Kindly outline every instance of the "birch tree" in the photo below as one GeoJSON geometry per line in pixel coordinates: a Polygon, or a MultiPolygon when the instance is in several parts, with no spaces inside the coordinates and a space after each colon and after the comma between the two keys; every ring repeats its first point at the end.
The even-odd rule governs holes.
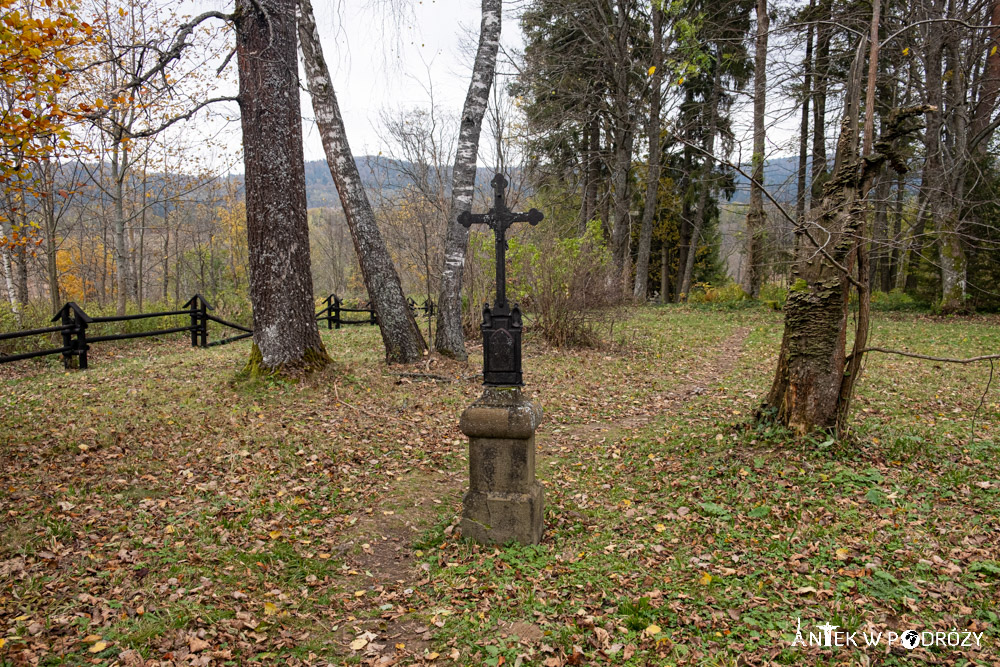
{"type": "Polygon", "coordinates": [[[405,299],[400,280],[384,239],[377,226],[375,216],[364,188],[348,142],[342,116],[322,49],[311,1],[300,0],[298,7],[298,28],[304,65],[312,104],[328,164],[351,232],[368,295],[378,318],[388,363],[411,363],[422,357],[426,344],[405,299]]]}
{"type": "Polygon", "coordinates": [[[482,17],[477,52],[470,84],[463,108],[452,176],[452,186],[440,289],[435,349],[441,354],[460,360],[467,359],[462,324],[461,283],[468,245],[469,230],[457,222],[461,212],[470,211],[477,168],[478,149],[482,125],[494,76],[501,29],[502,0],[481,0],[482,17]]]}
{"type": "Polygon", "coordinates": [[[234,18],[244,152],[251,303],[254,317],[254,342],[247,370],[253,375],[319,369],[329,363],[315,320],[310,258],[296,45],[295,0],[237,0],[234,18]]]}

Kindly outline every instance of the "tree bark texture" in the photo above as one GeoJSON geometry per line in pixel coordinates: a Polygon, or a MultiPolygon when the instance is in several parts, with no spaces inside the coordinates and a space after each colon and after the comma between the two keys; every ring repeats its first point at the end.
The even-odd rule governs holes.
{"type": "MultiPolygon", "coordinates": [[[[421,358],[427,345],[407,304],[399,278],[384,239],[379,230],[349,145],[339,105],[322,49],[310,0],[299,0],[298,27],[305,70],[312,104],[328,164],[342,204],[355,247],[360,267],[369,297],[378,318],[388,363],[411,363],[421,358]]],[[[294,8],[295,0],[290,0],[294,8]]]]}
{"type": "Polygon", "coordinates": [[[254,322],[253,348],[247,369],[252,375],[315,370],[329,363],[316,323],[311,273],[296,51],[295,0],[237,0],[235,20],[245,171],[250,290],[254,322]]]}
{"type": "Polygon", "coordinates": [[[684,264],[682,277],[678,290],[679,298],[687,299],[692,285],[694,265],[696,262],[698,243],[703,232],[708,214],[709,202],[715,187],[715,142],[718,131],[718,106],[722,91],[722,67],[718,57],[720,52],[717,50],[712,89],[706,104],[708,130],[704,136],[704,150],[705,154],[701,188],[684,264]]]}
{"type": "Polygon", "coordinates": [[[756,0],[757,27],[755,50],[754,79],[754,100],[752,174],[750,186],[750,199],[746,222],[746,270],[744,274],[743,291],[753,299],[759,298],[763,271],[763,251],[766,229],[766,215],[763,202],[764,156],[766,133],[765,121],[767,48],[769,25],[769,18],[767,12],[767,0],[756,0]]]}
{"type": "Polygon", "coordinates": [[[836,426],[841,383],[846,362],[847,311],[850,283],[845,269],[857,242],[855,234],[862,221],[864,210],[857,187],[858,159],[858,114],[860,68],[863,52],[860,44],[851,75],[832,177],[825,187],[816,224],[810,233],[816,242],[802,242],[797,250],[797,259],[784,311],[784,331],[775,378],[765,402],[765,409],[772,411],[776,420],[800,435],[836,426]],[[817,250],[817,242],[827,249],[825,254],[817,250]]]}
{"type": "Polygon", "coordinates": [[[637,255],[633,295],[637,301],[644,302],[647,295],[649,267],[653,224],[658,208],[658,196],[661,167],[660,117],[661,107],[662,61],[662,24],[663,12],[654,1],[652,9],[653,51],[652,63],[655,68],[650,83],[650,113],[648,125],[649,160],[648,165],[646,191],[637,255]]]}
{"type": "Polygon", "coordinates": [[[469,229],[458,223],[459,214],[471,210],[477,167],[477,158],[483,118],[487,108],[489,94],[494,78],[501,28],[502,0],[482,0],[481,9],[482,15],[478,46],[470,84],[463,108],[452,176],[452,187],[440,288],[435,349],[443,355],[462,360],[467,358],[463,332],[461,287],[468,246],[469,229]]]}

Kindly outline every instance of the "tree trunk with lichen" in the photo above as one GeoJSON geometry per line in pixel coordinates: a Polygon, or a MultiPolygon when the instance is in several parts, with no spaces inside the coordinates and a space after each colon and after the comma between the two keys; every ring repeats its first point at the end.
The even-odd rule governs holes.
{"type": "Polygon", "coordinates": [[[251,375],[310,372],[326,366],[330,360],[321,341],[316,322],[311,271],[296,51],[295,0],[237,0],[235,21],[244,154],[250,286],[254,323],[253,346],[246,370],[251,375]]]}
{"type": "Polygon", "coordinates": [[[792,281],[784,311],[784,332],[774,381],[761,409],[761,417],[774,419],[801,436],[818,429],[834,429],[843,425],[856,378],[847,376],[849,358],[846,349],[849,301],[853,271],[866,246],[858,240],[863,235],[866,210],[864,199],[871,187],[874,176],[887,160],[900,172],[906,169],[895,150],[899,140],[917,129],[905,121],[926,111],[927,107],[915,107],[892,113],[874,152],[864,158],[858,156],[858,121],[860,70],[864,53],[861,41],[852,68],[833,171],[823,190],[823,198],[816,209],[816,224],[801,225],[800,230],[804,237],[797,249],[797,260],[792,272],[792,281]]]}
{"type": "Polygon", "coordinates": [[[388,363],[412,363],[422,358],[426,344],[408,304],[386,243],[378,227],[349,145],[339,105],[322,49],[310,0],[298,2],[298,28],[302,49],[304,67],[313,108],[330,171],[344,210],[367,291],[378,320],[388,363]]]}
{"type": "Polygon", "coordinates": [[[846,360],[847,317],[850,283],[846,269],[856,245],[856,233],[864,214],[857,187],[857,114],[855,106],[853,120],[849,109],[843,122],[837,149],[836,167],[825,189],[816,225],[810,233],[816,243],[802,241],[797,250],[798,258],[792,272],[792,280],[784,310],[784,331],[775,378],[765,402],[765,413],[771,413],[778,422],[803,435],[817,429],[836,427],[838,401],[846,360]],[[817,253],[817,245],[825,246],[826,253],[817,253]]]}
{"type": "Polygon", "coordinates": [[[767,10],[767,0],[757,0],[756,8],[757,24],[754,75],[754,100],[752,174],[750,186],[750,202],[746,220],[746,267],[742,288],[751,299],[759,299],[763,273],[763,249],[767,218],[763,203],[764,157],[766,134],[765,118],[766,98],[766,74],[769,21],[767,10]]]}

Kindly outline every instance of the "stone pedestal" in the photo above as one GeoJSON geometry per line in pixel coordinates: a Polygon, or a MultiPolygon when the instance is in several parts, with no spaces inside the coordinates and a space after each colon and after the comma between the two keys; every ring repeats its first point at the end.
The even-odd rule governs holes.
{"type": "Polygon", "coordinates": [[[543,528],[543,489],[535,478],[535,431],[542,419],[542,406],[523,397],[520,387],[485,387],[482,396],[465,410],[461,418],[460,429],[470,440],[470,489],[463,498],[462,535],[481,543],[498,544],[513,542],[536,545],[541,539],[543,528]]]}

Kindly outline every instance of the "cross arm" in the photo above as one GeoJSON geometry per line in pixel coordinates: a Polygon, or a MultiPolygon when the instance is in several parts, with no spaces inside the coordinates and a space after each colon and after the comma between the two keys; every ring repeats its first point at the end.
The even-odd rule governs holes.
{"type": "Polygon", "coordinates": [[[468,229],[474,224],[486,224],[492,227],[492,217],[488,214],[473,214],[468,211],[464,211],[457,217],[457,222],[468,229]]]}
{"type": "Polygon", "coordinates": [[[536,225],[544,218],[544,214],[540,211],[532,207],[528,212],[522,213],[516,213],[512,214],[511,222],[529,222],[532,226],[536,225]]]}

